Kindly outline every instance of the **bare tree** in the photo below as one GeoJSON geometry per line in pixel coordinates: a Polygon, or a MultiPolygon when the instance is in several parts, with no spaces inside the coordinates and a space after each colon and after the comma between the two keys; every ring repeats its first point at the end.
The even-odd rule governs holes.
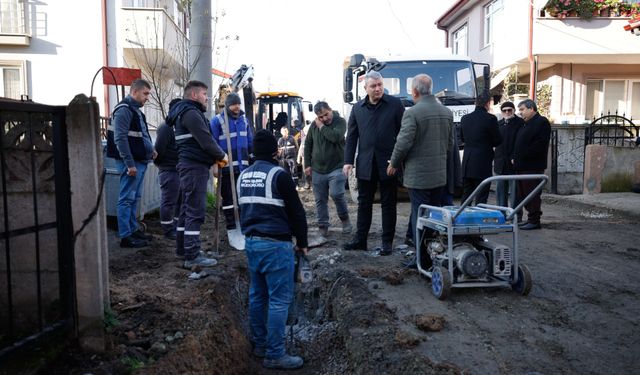
{"type": "MultiPolygon", "coordinates": [[[[181,95],[182,89],[190,78],[195,65],[204,51],[195,48],[196,56],[190,61],[190,46],[186,34],[186,27],[180,27],[181,23],[173,20],[165,11],[156,8],[142,19],[133,14],[127,26],[127,41],[131,47],[124,57],[125,65],[141,69],[143,78],[151,84],[151,92],[148,106],[164,118],[168,112],[168,103],[175,97],[181,95]]],[[[178,3],[186,16],[184,21],[186,25],[190,25],[190,5],[193,0],[180,0],[178,3]]]]}

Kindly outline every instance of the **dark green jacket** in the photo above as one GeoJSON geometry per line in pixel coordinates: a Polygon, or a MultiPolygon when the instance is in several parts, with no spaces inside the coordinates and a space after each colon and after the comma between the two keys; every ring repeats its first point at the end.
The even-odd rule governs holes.
{"type": "Polygon", "coordinates": [[[346,122],[337,111],[333,111],[333,119],[331,124],[323,126],[320,130],[316,125],[314,120],[305,139],[304,149],[305,165],[311,167],[316,173],[326,174],[344,166],[344,151],[346,126],[346,122]]]}

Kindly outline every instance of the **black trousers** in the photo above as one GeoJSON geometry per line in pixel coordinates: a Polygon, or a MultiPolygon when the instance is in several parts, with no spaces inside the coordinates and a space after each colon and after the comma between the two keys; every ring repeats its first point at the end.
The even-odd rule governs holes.
{"type": "MultiPolygon", "coordinates": [[[[222,173],[221,183],[222,209],[225,217],[226,227],[227,230],[235,229],[236,227],[233,202],[232,190],[236,187],[231,185],[231,178],[230,174],[222,173]]],[[[234,172],[234,180],[237,184],[239,177],[239,172],[234,172]]]]}
{"type": "MultiPolygon", "coordinates": [[[[463,192],[462,203],[467,199],[480,184],[484,179],[480,179],[470,178],[465,177],[463,181],[463,192]]],[[[475,197],[474,202],[471,202],[471,205],[476,205],[480,203],[487,203],[490,190],[490,184],[486,184],[482,189],[475,197]]]]}
{"type": "Polygon", "coordinates": [[[387,180],[380,180],[377,172],[377,168],[374,164],[371,180],[358,179],[358,200],[357,223],[357,230],[356,235],[358,240],[366,243],[372,220],[372,207],[375,194],[379,185],[380,189],[380,193],[382,224],[382,244],[392,244],[395,233],[396,220],[397,186],[397,180],[395,177],[387,180]]]}
{"type": "MultiPolygon", "coordinates": [[[[534,224],[539,224],[542,215],[541,204],[541,190],[524,206],[528,214],[527,221],[534,224]]],[[[522,202],[527,195],[533,191],[540,182],[539,180],[519,180],[517,190],[518,202],[522,202]]],[[[525,174],[543,174],[545,170],[520,170],[516,173],[520,175],[525,174]]]]}

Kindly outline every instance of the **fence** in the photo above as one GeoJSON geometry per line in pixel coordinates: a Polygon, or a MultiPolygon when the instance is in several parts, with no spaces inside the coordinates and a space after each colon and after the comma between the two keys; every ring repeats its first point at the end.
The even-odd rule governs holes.
{"type": "Polygon", "coordinates": [[[54,334],[72,331],[76,324],[75,266],[73,252],[71,210],[71,198],[67,133],[65,121],[65,107],[51,106],[0,99],[0,161],[1,165],[0,242],[0,363],[19,350],[24,349],[54,334]]]}

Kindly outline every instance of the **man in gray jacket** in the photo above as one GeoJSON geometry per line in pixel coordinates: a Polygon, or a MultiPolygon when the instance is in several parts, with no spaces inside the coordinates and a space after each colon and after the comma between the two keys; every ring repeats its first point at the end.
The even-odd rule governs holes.
{"type": "Polygon", "coordinates": [[[453,146],[453,138],[450,134],[453,130],[453,117],[452,112],[438,101],[432,93],[432,78],[425,74],[419,74],[412,79],[412,96],[416,104],[405,111],[402,119],[401,128],[387,170],[388,175],[394,175],[404,162],[404,176],[403,183],[408,188],[411,202],[411,225],[415,244],[419,247],[419,241],[416,237],[416,225],[418,208],[422,204],[440,206],[442,191],[447,181],[447,156],[449,151],[453,146]]]}

